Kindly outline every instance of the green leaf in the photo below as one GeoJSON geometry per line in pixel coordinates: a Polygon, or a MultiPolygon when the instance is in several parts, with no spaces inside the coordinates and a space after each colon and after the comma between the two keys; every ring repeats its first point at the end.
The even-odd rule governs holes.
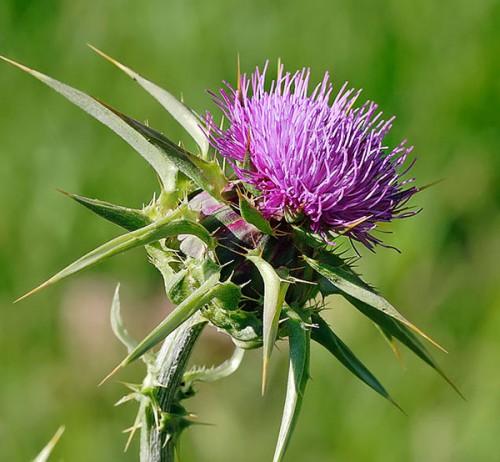
{"type": "Polygon", "coordinates": [[[191,221],[177,218],[182,216],[182,211],[178,209],[162,219],[147,226],[118,237],[102,245],[74,262],[39,286],[25,295],[19,298],[16,302],[26,298],[31,295],[69,276],[103,261],[115,255],[119,254],[137,247],[143,246],[167,237],[182,234],[191,234],[195,235],[204,241],[207,245],[212,246],[212,239],[208,231],[199,224],[191,221]]]}
{"type": "Polygon", "coordinates": [[[242,309],[235,309],[229,310],[219,309],[210,303],[203,311],[203,316],[210,321],[212,325],[223,331],[227,332],[232,339],[233,343],[243,349],[253,349],[262,347],[262,322],[259,316],[260,313],[249,312],[242,309]]]}
{"type": "Polygon", "coordinates": [[[262,393],[264,395],[267,376],[267,372],[269,361],[277,335],[280,316],[286,293],[290,283],[280,277],[274,268],[265,260],[261,256],[249,253],[247,257],[257,268],[264,282],[263,331],[263,365],[262,388],[262,393]]]}
{"type": "Polygon", "coordinates": [[[140,210],[133,209],[98,200],[88,198],[74,194],[59,190],[62,193],[69,197],[98,215],[113,223],[114,223],[129,231],[133,231],[148,225],[153,221],[140,210]]]}
{"type": "MultiPolygon", "coordinates": [[[[219,273],[220,266],[208,259],[199,260],[190,259],[177,271],[168,278],[165,282],[166,293],[169,299],[175,304],[181,304],[189,295],[214,274],[219,273]]],[[[170,267],[169,262],[165,265],[170,267]]]]}
{"type": "Polygon", "coordinates": [[[239,367],[244,356],[245,350],[238,347],[236,347],[231,358],[216,367],[208,368],[195,368],[192,370],[185,373],[183,380],[188,386],[198,382],[213,382],[229,376],[235,372],[239,367]]]}
{"type": "Polygon", "coordinates": [[[162,151],[150,143],[128,124],[127,124],[107,106],[90,96],[50,77],[7,58],[0,56],[1,59],[14,65],[36,78],[60,94],[93,117],[112,130],[123,139],[140,154],[142,155],[155,170],[160,178],[165,188],[169,190],[175,189],[176,173],[176,169],[174,165],[162,151]]]}
{"type": "Polygon", "coordinates": [[[463,398],[463,395],[453,382],[447,377],[445,373],[412,331],[406,325],[395,319],[387,316],[365,303],[350,296],[346,296],[346,299],[352,304],[361,312],[370,319],[382,329],[385,335],[396,338],[431,367],[463,398]]]}
{"type": "Polygon", "coordinates": [[[239,198],[239,202],[240,212],[243,219],[248,223],[252,224],[258,229],[265,234],[272,235],[274,234],[273,230],[269,222],[264,218],[260,212],[251,205],[246,197],[239,193],[238,194],[239,198]]]}
{"type": "Polygon", "coordinates": [[[239,304],[242,295],[240,286],[235,284],[231,281],[226,281],[223,283],[221,283],[218,291],[217,296],[212,302],[218,310],[231,311],[238,309],[239,304]]]}
{"type": "Polygon", "coordinates": [[[197,184],[201,188],[209,193],[218,200],[222,200],[221,192],[227,184],[227,180],[216,161],[210,162],[200,158],[190,153],[170,140],[161,133],[131,118],[108,106],[106,106],[111,111],[119,117],[137,132],[141,134],[147,141],[162,151],[169,160],[183,173],[197,184]]]}
{"type": "Polygon", "coordinates": [[[64,426],[61,426],[54,435],[49,442],[38,455],[32,462],[47,462],[48,459],[52,452],[65,430],[64,426]]]}
{"type": "Polygon", "coordinates": [[[178,327],[195,314],[199,310],[217,296],[217,292],[220,286],[219,282],[220,272],[217,272],[210,277],[194,291],[168,315],[166,319],[163,321],[141,341],[137,347],[130,353],[110,375],[129,364],[140,357],[164,339],[178,327]]]}
{"type": "Polygon", "coordinates": [[[323,238],[318,234],[314,233],[310,230],[306,230],[299,226],[292,225],[293,232],[293,236],[294,240],[303,245],[314,248],[322,248],[325,246],[325,242],[323,238]]]}
{"type": "Polygon", "coordinates": [[[362,302],[378,311],[381,315],[390,317],[405,325],[436,346],[444,351],[437,343],[401,315],[390,303],[364,283],[355,274],[340,267],[334,266],[303,256],[303,259],[316,271],[324,277],[340,290],[344,296],[350,296],[362,302]]]}
{"type": "MultiPolygon", "coordinates": [[[[121,306],[119,292],[120,288],[120,284],[118,284],[115,290],[112,303],[110,315],[111,327],[114,334],[127,349],[129,353],[137,347],[138,343],[129,333],[124,324],[121,315],[121,306]]],[[[149,365],[153,365],[155,361],[154,355],[148,353],[143,356],[144,362],[149,365]]]]}
{"type": "Polygon", "coordinates": [[[125,327],[120,313],[121,307],[119,294],[120,284],[118,284],[113,297],[110,315],[111,327],[114,334],[127,349],[130,353],[137,345],[137,341],[130,335],[125,327]]]}
{"type": "Polygon", "coordinates": [[[354,354],[342,340],[338,337],[324,320],[318,315],[312,315],[312,322],[315,326],[311,332],[311,338],[324,347],[337,358],[339,362],[343,364],[348,370],[375,391],[388,400],[397,407],[401,409],[378,380],[376,378],[354,354]]]}
{"type": "Polygon", "coordinates": [[[116,66],[135,81],[160,103],[191,136],[195,141],[199,147],[203,158],[207,155],[209,147],[209,142],[207,136],[200,127],[201,119],[193,111],[167,91],[147,80],[132,70],[91,45],[88,46],[116,66]]]}
{"type": "Polygon", "coordinates": [[[280,462],[283,458],[298,419],[309,375],[310,345],[310,335],[299,316],[291,310],[287,310],[288,317],[287,323],[289,335],[290,355],[290,363],[285,404],[278,439],[277,445],[274,456],[273,462],[280,462]]]}

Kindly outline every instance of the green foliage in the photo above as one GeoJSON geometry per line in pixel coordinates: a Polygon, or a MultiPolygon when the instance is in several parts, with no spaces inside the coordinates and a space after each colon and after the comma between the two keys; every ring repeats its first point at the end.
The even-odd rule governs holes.
{"type": "Polygon", "coordinates": [[[217,296],[217,294],[221,289],[221,285],[219,285],[220,272],[216,272],[196,289],[175,308],[173,312],[139,343],[135,349],[121,362],[118,368],[122,368],[139,358],[164,339],[178,327],[193,316],[199,310],[217,296]]]}
{"type": "Polygon", "coordinates": [[[286,396],[282,420],[275,452],[273,462],[280,462],[283,458],[298,420],[300,411],[309,377],[310,349],[310,330],[305,324],[301,317],[292,310],[288,308],[287,313],[288,317],[287,324],[289,335],[289,344],[290,350],[289,369],[286,396]]]}
{"type": "Polygon", "coordinates": [[[276,341],[281,312],[290,282],[286,280],[286,275],[280,276],[270,263],[254,252],[246,257],[256,266],[264,282],[263,311],[263,362],[262,385],[262,394],[264,394],[270,357],[276,341]]]}
{"type": "Polygon", "coordinates": [[[255,226],[257,229],[265,234],[271,235],[274,234],[272,228],[270,224],[255,207],[252,206],[244,195],[239,194],[239,205],[241,216],[249,223],[255,226]]]}
{"type": "Polygon", "coordinates": [[[185,384],[185,388],[189,389],[195,384],[199,382],[210,382],[217,381],[223,378],[225,378],[234,373],[240,366],[244,356],[245,350],[240,348],[236,347],[232,356],[221,364],[210,368],[204,367],[195,367],[184,374],[183,381],[185,384]]]}
{"type": "Polygon", "coordinates": [[[210,235],[205,228],[198,224],[189,220],[182,219],[182,209],[174,210],[164,218],[139,229],[118,237],[104,244],[72,263],[42,284],[25,295],[18,299],[18,301],[22,300],[35,293],[69,276],[102,262],[111,257],[122,253],[137,247],[141,247],[167,237],[182,234],[191,234],[196,236],[203,240],[207,245],[212,245],[212,240],[210,235]]]}
{"type": "Polygon", "coordinates": [[[373,316],[382,319],[386,322],[386,318],[389,317],[411,329],[437,346],[439,346],[425,334],[402,316],[387,300],[373,290],[356,276],[343,261],[340,266],[334,266],[303,256],[304,260],[314,269],[332,284],[348,299],[354,299],[359,301],[370,310],[374,309],[373,316]]]}
{"type": "Polygon", "coordinates": [[[96,48],[90,45],[91,48],[124,72],[134,80],[157,100],[179,123],[192,137],[196,142],[200,150],[201,157],[205,159],[208,155],[209,143],[207,137],[200,127],[201,119],[195,112],[186,106],[166,90],[145,79],[138,74],[96,48]]]}
{"type": "Polygon", "coordinates": [[[100,102],[94,98],[82,92],[52,78],[28,67],[0,55],[1,59],[12,64],[36,78],[63,96],[103,124],[107,126],[142,155],[155,170],[164,185],[171,184],[175,170],[172,163],[164,153],[160,150],[144,140],[139,133],[122,120],[119,113],[108,106],[100,102]]]}
{"type": "MultiPolygon", "coordinates": [[[[389,241],[404,252],[401,256],[382,251],[359,262],[360,270],[411,318],[435,333],[452,352],[444,361],[466,390],[468,405],[458,402],[410,358],[407,375],[387,366],[385,352],[372,345],[377,339],[345,309],[341,300],[325,316],[342,338],[349,338],[350,346],[378,370],[384,368],[385,377],[412,417],[407,421],[389,411],[339,370],[332,379],[331,358],[316,351],[305,409],[286,460],[346,460],[397,462],[404,460],[448,461],[490,460],[495,457],[499,377],[492,352],[498,350],[500,334],[497,251],[498,157],[494,155],[498,141],[490,113],[496,102],[496,17],[492,2],[413,5],[409,3],[290,4],[285,10],[281,4],[254,4],[236,5],[229,2],[138,2],[24,1],[7,0],[0,5],[0,47],[5,54],[30,62],[115,101],[128,113],[136,110],[175,140],[183,138],[176,126],[163,123],[163,113],[92,58],[81,44],[86,40],[99,43],[150,75],[159,75],[175,95],[184,90],[187,100],[201,111],[210,104],[202,89],[218,87],[221,75],[232,80],[236,50],[242,53],[244,70],[280,55],[291,68],[309,64],[317,75],[331,69],[338,85],[346,79],[364,86],[367,98],[377,98],[386,114],[398,113],[399,133],[410,131],[409,139],[416,147],[418,176],[425,183],[444,176],[447,181],[421,194],[418,201],[426,209],[410,223],[400,225],[389,241]],[[221,27],[220,11],[231,28],[221,27]],[[259,23],[259,35],[251,26],[259,23]]],[[[0,74],[3,101],[0,117],[3,126],[0,195],[4,217],[0,229],[2,319],[0,344],[4,352],[0,406],[7,426],[0,440],[0,460],[29,460],[46,441],[45,428],[67,421],[72,437],[61,440],[61,449],[74,460],[137,460],[134,449],[122,455],[123,416],[110,407],[117,389],[96,389],[95,384],[119,353],[95,327],[75,329],[81,314],[61,306],[61,297],[71,298],[83,279],[48,292],[31,305],[10,306],[23,281],[40,278],[96,244],[110,240],[113,230],[64,204],[49,189],[54,185],[138,207],[146,200],[156,179],[106,133],[94,128],[82,117],[30,83],[6,71],[0,74]],[[85,348],[79,335],[81,331],[100,349],[99,360],[85,348]],[[19,410],[19,397],[30,410],[29,422],[19,410]],[[88,453],[90,445],[100,453],[98,457],[88,453]]],[[[229,383],[203,390],[193,405],[202,419],[208,415],[221,431],[200,427],[183,447],[184,460],[262,460],[269,459],[280,401],[271,397],[261,405],[247,398],[257,383],[251,361],[229,383]],[[257,434],[263,441],[258,446],[248,433],[257,434]]],[[[161,282],[133,253],[124,259],[111,260],[86,281],[94,289],[87,289],[87,320],[96,316],[91,307],[103,298],[96,278],[111,286],[106,277],[118,278],[141,293],[141,306],[132,311],[153,322],[151,293],[161,282]]],[[[203,346],[209,361],[227,347],[213,338],[203,346]]],[[[276,353],[270,380],[278,382],[285,360],[276,353]]]]}
{"type": "MultiPolygon", "coordinates": [[[[141,135],[147,140],[149,144],[158,148],[171,163],[179,170],[195,182],[197,186],[208,192],[216,198],[221,200],[221,191],[227,183],[223,173],[219,167],[216,161],[209,162],[190,153],[181,147],[178,146],[163,135],[155,130],[109,107],[110,110],[124,121],[137,133],[141,135]]],[[[164,180],[163,184],[168,184],[164,180]]]]}
{"type": "Polygon", "coordinates": [[[399,407],[379,381],[375,377],[354,354],[344,342],[339,338],[322,318],[317,315],[312,315],[312,321],[316,326],[311,332],[311,338],[323,346],[341,363],[351,372],[370,387],[382,396],[387,399],[392,403],[399,407]]]}
{"type": "Polygon", "coordinates": [[[120,206],[103,201],[88,198],[74,194],[63,192],[66,195],[90,210],[109,221],[114,223],[129,231],[134,231],[147,225],[151,224],[151,219],[146,215],[142,211],[120,206]]]}

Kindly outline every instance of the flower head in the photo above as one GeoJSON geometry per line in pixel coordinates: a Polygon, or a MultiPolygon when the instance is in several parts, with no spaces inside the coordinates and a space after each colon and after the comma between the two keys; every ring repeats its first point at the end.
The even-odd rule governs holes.
{"type": "Polygon", "coordinates": [[[303,217],[313,231],[326,235],[330,232],[344,233],[371,248],[382,242],[371,233],[379,222],[385,222],[415,214],[404,207],[407,201],[418,189],[406,186],[413,179],[401,180],[409,168],[403,171],[403,165],[412,147],[407,147],[404,141],[391,150],[384,144],[384,138],[391,128],[393,119],[383,120],[376,104],[368,101],[358,108],[353,108],[359,94],[345,84],[330,104],[332,86],[328,73],[309,95],[310,69],[304,69],[292,75],[280,66],[276,80],[272,81],[269,91],[265,89],[267,64],[262,72],[257,68],[250,78],[241,75],[238,91],[227,84],[217,95],[212,93],[215,102],[222,110],[230,125],[225,131],[216,126],[211,115],[207,115],[212,143],[222,156],[230,160],[238,177],[258,191],[257,204],[267,218],[295,220],[303,217]]]}

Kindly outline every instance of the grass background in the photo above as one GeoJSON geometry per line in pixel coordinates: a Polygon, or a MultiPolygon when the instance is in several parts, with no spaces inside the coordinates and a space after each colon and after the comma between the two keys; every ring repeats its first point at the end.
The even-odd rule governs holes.
{"type": "MultiPolygon", "coordinates": [[[[442,183],[418,195],[413,202],[425,209],[417,217],[395,224],[388,241],[403,251],[401,255],[383,249],[362,259],[360,269],[402,312],[449,349],[450,355],[435,354],[468,399],[464,403],[436,374],[406,354],[406,369],[402,369],[372,326],[335,298],[328,318],[357,354],[369,365],[410,415],[406,418],[352,377],[319,348],[313,348],[312,375],[299,424],[288,455],[287,461],[469,462],[498,460],[500,397],[500,277],[498,116],[499,98],[499,4],[493,0],[396,1],[311,1],[147,0],[1,0],[0,5],[0,52],[86,91],[138,119],[145,119],[174,139],[187,139],[180,129],[148,95],[84,46],[88,41],[180,96],[200,112],[212,106],[204,89],[218,89],[222,79],[234,81],[238,51],[245,71],[279,56],[290,70],[310,66],[316,81],[329,69],[338,88],[345,80],[364,89],[364,98],[377,100],[385,113],[398,115],[391,142],[408,137],[419,160],[413,169],[420,185],[444,178],[442,183]]],[[[122,430],[132,423],[136,406],[112,407],[125,390],[116,380],[98,389],[96,385],[124,354],[109,328],[108,309],[116,281],[122,281],[124,312],[136,335],[143,335],[166,313],[160,278],[139,251],[115,259],[15,306],[11,301],[87,251],[120,232],[55,192],[54,187],[136,207],[148,202],[157,183],[151,169],[121,140],[38,82],[4,63],[0,67],[0,461],[29,461],[62,423],[67,429],[52,459],[78,462],[137,460],[137,443],[124,455],[122,430]]],[[[186,432],[182,447],[185,461],[270,461],[277,435],[286,377],[286,354],[275,354],[268,396],[260,398],[260,353],[250,354],[237,374],[217,384],[203,386],[188,407],[213,426],[198,426],[186,432]]],[[[227,339],[208,332],[197,359],[210,364],[224,359],[231,351],[227,339]]],[[[121,374],[122,380],[139,380],[143,369],[138,365],[121,374]]]]}

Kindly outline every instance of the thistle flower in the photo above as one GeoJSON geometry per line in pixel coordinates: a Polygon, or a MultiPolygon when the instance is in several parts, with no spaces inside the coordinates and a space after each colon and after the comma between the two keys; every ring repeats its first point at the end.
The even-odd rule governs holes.
{"type": "Polygon", "coordinates": [[[284,218],[290,221],[305,219],[312,230],[323,235],[344,233],[361,242],[371,249],[382,242],[371,233],[379,222],[386,222],[415,214],[405,208],[407,201],[418,189],[405,186],[413,180],[401,180],[409,168],[403,171],[403,165],[412,148],[404,141],[390,151],[384,143],[384,138],[391,128],[394,117],[383,121],[375,103],[369,101],[356,109],[352,109],[360,94],[344,85],[330,105],[329,101],[333,90],[328,73],[309,95],[310,69],[304,69],[292,75],[280,64],[277,79],[272,81],[269,92],[265,89],[267,64],[262,72],[257,68],[249,79],[245,74],[240,78],[237,91],[228,84],[217,95],[213,93],[215,103],[221,108],[230,125],[226,130],[216,127],[210,114],[205,117],[212,132],[211,141],[220,154],[232,162],[236,175],[246,183],[252,185],[259,195],[257,203],[265,217],[280,220],[284,218]]]}
{"type": "Polygon", "coordinates": [[[121,319],[118,287],[113,300],[111,314],[112,330],[129,352],[111,375],[140,357],[147,365],[147,374],[141,385],[127,384],[132,391],[118,403],[136,400],[140,403],[137,418],[130,430],[132,436],[138,428],[141,433],[141,459],[150,462],[173,462],[181,433],[195,422],[182,403],[196,392],[194,385],[223,378],[237,370],[246,349],[263,348],[263,392],[267,367],[276,340],[289,340],[289,372],[284,411],[273,461],[282,461],[298,417],[309,376],[311,339],[324,347],[350,372],[394,405],[395,401],[377,379],[322,318],[325,297],[333,294],[343,297],[377,326],[397,353],[396,341],[400,342],[449,381],[415,333],[437,345],[356,274],[349,260],[335,253],[335,248],[324,243],[333,236],[344,233],[371,248],[382,243],[372,234],[377,222],[386,222],[413,214],[404,207],[417,188],[408,187],[403,164],[410,150],[403,142],[390,151],[383,143],[393,119],[383,122],[375,104],[368,102],[356,110],[352,108],[359,94],[344,87],[330,105],[331,87],[327,73],[321,83],[308,95],[309,69],[290,75],[281,68],[269,91],[264,89],[267,68],[239,80],[238,88],[222,90],[215,100],[230,122],[227,131],[216,127],[209,112],[204,119],[164,90],[103,53],[98,52],[131,77],[164,106],[195,140],[200,152],[190,153],[160,133],[78,90],[9,59],[3,58],[46,84],[119,135],[155,169],[161,182],[161,192],[142,211],[72,194],[67,195],[100,216],[122,227],[126,232],[77,259],[21,299],[78,272],[132,248],[144,247],[151,261],[163,276],[167,296],[177,307],[139,343],[130,336],[121,319]],[[189,355],[203,329],[209,324],[230,335],[236,347],[233,357],[216,368],[185,371],[189,355]],[[204,120],[209,126],[211,144],[234,166],[234,173],[225,171],[209,148],[209,138],[201,127],[204,120]],[[157,355],[151,349],[164,340],[157,355]]]}

